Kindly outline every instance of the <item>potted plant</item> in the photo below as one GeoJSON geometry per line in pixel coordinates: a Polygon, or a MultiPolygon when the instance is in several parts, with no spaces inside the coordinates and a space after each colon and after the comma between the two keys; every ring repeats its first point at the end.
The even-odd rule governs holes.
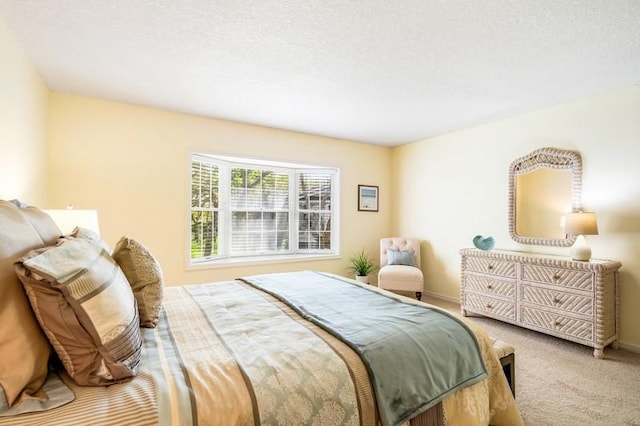
{"type": "Polygon", "coordinates": [[[368,275],[376,270],[377,268],[376,264],[370,259],[363,249],[356,255],[351,257],[350,260],[351,264],[349,268],[355,275],[355,279],[359,281],[364,283],[368,283],[368,275]]]}

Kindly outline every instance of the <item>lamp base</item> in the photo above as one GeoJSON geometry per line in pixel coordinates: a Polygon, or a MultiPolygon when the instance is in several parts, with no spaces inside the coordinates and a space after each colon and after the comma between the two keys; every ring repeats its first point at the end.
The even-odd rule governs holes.
{"type": "Polygon", "coordinates": [[[591,257],[592,252],[590,248],[586,243],[586,241],[583,235],[578,235],[576,241],[570,250],[571,257],[575,260],[582,261],[589,261],[591,257]]]}

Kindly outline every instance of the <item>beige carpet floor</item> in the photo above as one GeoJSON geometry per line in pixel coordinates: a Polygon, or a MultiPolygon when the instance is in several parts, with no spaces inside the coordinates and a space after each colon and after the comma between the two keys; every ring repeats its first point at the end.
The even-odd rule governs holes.
{"type": "MultiPolygon", "coordinates": [[[[605,349],[605,360],[598,360],[593,357],[591,348],[487,318],[479,317],[468,317],[484,327],[491,336],[509,343],[515,347],[516,359],[516,399],[526,424],[530,426],[640,426],[640,354],[622,350],[605,349]]],[[[439,299],[427,298],[423,300],[439,306],[459,314],[459,305],[439,299]]]]}

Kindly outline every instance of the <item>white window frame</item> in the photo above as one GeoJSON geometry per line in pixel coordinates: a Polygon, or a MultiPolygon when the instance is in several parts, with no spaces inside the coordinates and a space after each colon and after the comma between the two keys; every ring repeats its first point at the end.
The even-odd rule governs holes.
{"type": "Polygon", "coordinates": [[[304,164],[300,164],[208,154],[194,151],[189,153],[188,164],[187,231],[187,268],[196,268],[223,266],[231,264],[245,264],[304,261],[319,259],[334,259],[340,257],[340,208],[339,204],[340,196],[340,168],[304,164]],[[289,176],[289,250],[284,252],[263,254],[230,255],[230,243],[231,209],[229,205],[230,197],[230,170],[234,167],[240,167],[275,171],[279,173],[286,172],[289,176]],[[192,162],[195,160],[208,162],[220,166],[219,172],[218,225],[218,254],[203,258],[191,259],[191,220],[192,162]],[[299,173],[314,171],[332,176],[331,199],[331,218],[330,249],[299,249],[299,230],[298,179],[299,173]]]}

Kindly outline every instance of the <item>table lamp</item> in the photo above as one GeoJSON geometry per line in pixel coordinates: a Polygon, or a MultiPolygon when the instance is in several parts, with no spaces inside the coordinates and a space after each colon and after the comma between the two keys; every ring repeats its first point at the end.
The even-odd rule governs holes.
{"type": "Polygon", "coordinates": [[[71,233],[76,226],[79,227],[89,229],[95,232],[99,235],[99,230],[98,215],[96,210],[88,210],[68,208],[62,209],[44,210],[54,221],[60,229],[63,235],[71,233]]]}
{"type": "Polygon", "coordinates": [[[587,261],[591,258],[591,250],[586,242],[585,235],[597,235],[598,231],[597,222],[595,213],[587,212],[573,212],[567,214],[565,224],[565,233],[568,234],[576,235],[576,240],[570,251],[571,256],[574,260],[587,261]]]}

